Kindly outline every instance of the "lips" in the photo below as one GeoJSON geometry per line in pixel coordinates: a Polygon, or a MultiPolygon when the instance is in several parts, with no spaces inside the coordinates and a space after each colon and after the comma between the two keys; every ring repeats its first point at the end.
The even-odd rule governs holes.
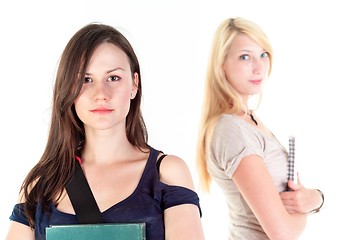
{"type": "Polygon", "coordinates": [[[250,82],[256,85],[258,85],[262,83],[262,80],[250,80],[250,82]]]}
{"type": "Polygon", "coordinates": [[[105,114],[110,113],[114,110],[103,107],[100,107],[95,109],[89,110],[93,113],[100,114],[105,114]]]}

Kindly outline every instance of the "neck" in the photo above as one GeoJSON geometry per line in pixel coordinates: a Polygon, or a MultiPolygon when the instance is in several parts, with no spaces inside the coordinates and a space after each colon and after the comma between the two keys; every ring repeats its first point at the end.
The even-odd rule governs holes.
{"type": "Polygon", "coordinates": [[[247,115],[250,116],[251,120],[257,125],[258,125],[258,123],[254,116],[253,115],[253,111],[248,109],[244,109],[246,110],[240,110],[245,114],[243,115],[247,115]]]}
{"type": "Polygon", "coordinates": [[[82,157],[83,161],[105,163],[107,163],[121,159],[133,152],[135,147],[131,145],[126,136],[125,132],[122,134],[106,131],[86,132],[86,139],[85,144],[82,151],[82,157]]]}

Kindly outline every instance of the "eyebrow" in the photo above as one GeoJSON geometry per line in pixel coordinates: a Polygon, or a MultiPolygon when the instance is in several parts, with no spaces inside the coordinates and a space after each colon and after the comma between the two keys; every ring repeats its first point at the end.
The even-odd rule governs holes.
{"type": "Polygon", "coordinates": [[[114,71],[120,70],[124,71],[126,70],[120,67],[119,67],[112,69],[106,72],[109,73],[110,73],[114,71]]]}
{"type": "Polygon", "coordinates": [[[236,49],[232,52],[239,54],[240,53],[245,53],[243,52],[250,53],[254,51],[247,49],[236,49]]]}
{"type": "MultiPolygon", "coordinates": [[[[238,50],[237,53],[242,53],[246,52],[247,53],[256,53],[256,51],[248,49],[240,49],[242,50],[238,50]]],[[[264,49],[262,49],[261,53],[268,52],[264,49]]]]}
{"type": "MultiPolygon", "coordinates": [[[[107,75],[108,74],[110,73],[118,70],[124,71],[126,70],[120,67],[116,67],[116,68],[106,71],[107,75]]],[[[90,73],[85,73],[85,75],[93,75],[90,73]]]]}

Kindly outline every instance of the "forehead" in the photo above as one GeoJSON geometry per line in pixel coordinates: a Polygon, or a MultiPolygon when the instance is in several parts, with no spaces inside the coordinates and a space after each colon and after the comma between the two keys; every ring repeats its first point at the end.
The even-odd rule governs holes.
{"type": "Polygon", "coordinates": [[[245,34],[237,34],[232,41],[228,50],[229,53],[238,53],[243,51],[252,52],[260,52],[264,50],[259,44],[255,42],[252,38],[245,34]]]}
{"type": "Polygon", "coordinates": [[[115,45],[110,43],[102,43],[96,48],[91,57],[88,66],[99,65],[99,64],[112,65],[128,65],[129,67],[129,62],[128,58],[126,54],[122,49],[115,45]]]}

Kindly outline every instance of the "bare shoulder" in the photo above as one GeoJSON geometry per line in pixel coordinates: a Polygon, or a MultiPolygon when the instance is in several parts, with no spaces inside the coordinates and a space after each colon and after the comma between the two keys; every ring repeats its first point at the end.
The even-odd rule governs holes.
{"type": "Polygon", "coordinates": [[[194,187],[192,177],[188,166],[185,161],[181,158],[177,156],[173,155],[169,155],[165,156],[160,165],[159,172],[160,170],[160,180],[165,183],[170,185],[174,185],[181,186],[194,190],[194,187]]]}
{"type": "Polygon", "coordinates": [[[19,240],[17,239],[26,240],[35,240],[35,235],[33,230],[28,226],[18,222],[12,221],[10,221],[10,223],[7,234],[5,239],[8,240],[19,240]]]}

